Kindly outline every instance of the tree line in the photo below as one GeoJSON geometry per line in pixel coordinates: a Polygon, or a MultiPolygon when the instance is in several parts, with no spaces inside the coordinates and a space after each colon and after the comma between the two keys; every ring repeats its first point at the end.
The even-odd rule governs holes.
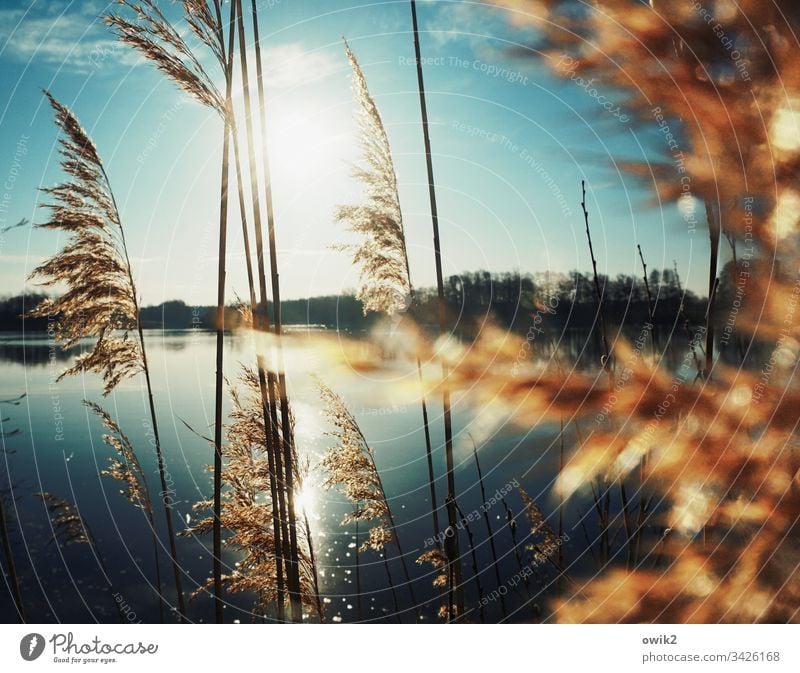
{"type": "MultiPolygon", "coordinates": [[[[517,272],[491,273],[487,271],[473,271],[445,278],[444,292],[450,326],[460,333],[468,333],[488,318],[507,328],[524,331],[528,328],[531,314],[546,306],[546,328],[591,328],[597,312],[597,302],[592,277],[577,271],[561,274],[521,274],[517,272]]],[[[362,303],[351,293],[281,301],[282,322],[287,325],[310,325],[356,331],[370,329],[380,317],[375,312],[364,316],[362,303]]],[[[653,299],[655,325],[668,327],[674,323],[682,305],[689,320],[702,322],[707,300],[682,287],[678,274],[670,269],[650,271],[648,281],[653,299]]],[[[643,279],[626,273],[612,277],[600,275],[606,319],[615,324],[642,324],[649,320],[649,306],[643,279]]],[[[157,305],[144,307],[140,311],[143,327],[153,329],[216,329],[216,306],[192,306],[181,300],[170,300],[157,305]]],[[[47,332],[49,318],[22,318],[23,312],[29,311],[48,297],[44,294],[34,293],[0,299],[0,331],[26,331],[47,332]]],[[[432,325],[436,322],[437,298],[436,287],[417,289],[414,310],[420,323],[432,325]]],[[[231,304],[226,311],[225,325],[234,328],[241,325],[237,307],[231,304]]],[[[730,274],[722,274],[719,295],[730,295],[730,274]]],[[[271,301],[268,306],[270,317],[275,313],[271,301]]]]}

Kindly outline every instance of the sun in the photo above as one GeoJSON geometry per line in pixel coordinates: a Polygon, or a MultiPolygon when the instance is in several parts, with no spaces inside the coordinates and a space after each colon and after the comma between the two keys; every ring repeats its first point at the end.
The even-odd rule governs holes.
{"type": "MultiPolygon", "coordinates": [[[[257,166],[260,174],[264,165],[265,151],[268,158],[272,180],[291,181],[297,186],[307,185],[310,178],[324,176],[342,168],[342,146],[347,147],[337,120],[330,115],[320,113],[320,109],[303,100],[281,97],[268,104],[266,124],[267,130],[267,144],[263,142],[257,96],[251,91],[252,122],[257,166]]],[[[243,91],[239,90],[233,94],[233,106],[237,121],[237,135],[244,172],[248,171],[248,139],[243,91]]]]}

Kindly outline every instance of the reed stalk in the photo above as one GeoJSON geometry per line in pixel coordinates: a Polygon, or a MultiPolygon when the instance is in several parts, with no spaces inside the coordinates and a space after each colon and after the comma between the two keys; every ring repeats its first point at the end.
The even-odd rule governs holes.
{"type": "MultiPolygon", "coordinates": [[[[172,515],[171,497],[166,478],[166,468],[162,451],[151,381],[150,370],[147,357],[139,304],[125,237],[124,228],[120,225],[121,240],[129,279],[136,308],[136,325],[139,337],[143,370],[145,377],[149,410],[152,426],[161,492],[162,503],[166,522],[170,556],[177,596],[178,606],[178,616],[181,623],[185,622],[185,603],[181,579],[181,570],[178,559],[175,533],[172,515]]],[[[114,209],[118,212],[112,191],[111,193],[114,209]]],[[[103,178],[109,183],[108,177],[102,167],[103,178]]]]}
{"type": "Polygon", "coordinates": [[[362,596],[362,587],[360,561],[359,534],[359,520],[355,519],[355,563],[356,585],[356,596],[357,618],[358,622],[363,622],[362,604],[361,600],[362,596]]]}
{"type": "MultiPolygon", "coordinates": [[[[279,619],[284,620],[284,600],[285,584],[288,579],[291,601],[300,599],[296,591],[292,598],[293,581],[291,575],[287,509],[286,504],[286,486],[277,417],[275,394],[275,375],[271,368],[266,366],[263,354],[257,353],[258,374],[264,409],[268,456],[271,470],[271,490],[274,483],[276,509],[275,514],[278,523],[275,536],[275,543],[279,550],[276,571],[279,588],[278,609],[279,619]]],[[[256,144],[253,125],[249,70],[244,20],[241,0],[233,0],[232,8],[235,12],[236,24],[238,28],[240,64],[242,76],[243,97],[251,196],[253,210],[260,304],[254,312],[256,330],[268,331],[270,327],[264,254],[262,213],[257,171],[256,144]]],[[[299,621],[298,617],[293,614],[293,620],[299,621]]]]}
{"type": "MultiPolygon", "coordinates": [[[[633,565],[637,564],[640,551],[644,525],[647,519],[649,503],[643,492],[647,463],[647,456],[643,455],[640,462],[640,488],[638,517],[634,533],[633,565]]],[[[643,278],[648,304],[648,316],[651,327],[651,341],[654,367],[657,363],[658,349],[656,337],[655,314],[655,305],[653,301],[647,271],[647,267],[641,246],[637,243],[637,248],[642,267],[643,278]]]]}
{"type": "Polygon", "coordinates": [[[251,2],[258,94],[261,126],[263,173],[267,218],[272,292],[273,296],[273,325],[276,339],[275,344],[278,362],[277,379],[281,413],[283,464],[288,521],[289,545],[289,555],[287,561],[287,576],[292,619],[297,622],[302,620],[302,602],[300,592],[300,577],[294,485],[294,436],[288,412],[289,407],[282,351],[282,326],[280,285],[275,230],[275,223],[267,142],[266,111],[262,61],[256,0],[251,2]]]}
{"type": "MultiPolygon", "coordinates": [[[[446,333],[446,310],[436,194],[427,108],[424,82],[416,5],[415,0],[410,0],[411,10],[419,97],[426,162],[433,236],[437,285],[438,325],[440,338],[446,333]]],[[[457,530],[456,494],[450,392],[448,382],[449,375],[447,363],[442,361],[442,396],[447,484],[448,492],[446,502],[448,524],[452,529],[457,530]]],[[[449,567],[449,575],[453,580],[448,591],[454,595],[450,601],[455,607],[457,614],[462,614],[464,609],[464,601],[461,583],[460,555],[457,535],[452,541],[450,548],[451,554],[448,559],[449,567]]]]}
{"type": "Polygon", "coordinates": [[[533,597],[531,593],[528,575],[525,571],[522,557],[519,547],[519,542],[517,536],[517,525],[516,518],[506,502],[504,497],[502,501],[505,512],[507,525],[511,537],[513,550],[519,573],[523,580],[523,583],[531,610],[535,618],[539,617],[537,606],[533,602],[533,597]]]}
{"type": "Polygon", "coordinates": [[[654,364],[658,353],[658,347],[655,328],[655,304],[652,297],[647,271],[647,267],[642,250],[641,245],[637,244],[637,248],[640,259],[642,265],[643,279],[647,300],[649,321],[652,326],[651,341],[652,351],[654,359],[654,364]]]}
{"type": "MultiPolygon", "coordinates": [[[[214,539],[212,544],[215,617],[218,622],[223,621],[221,552],[222,546],[220,516],[221,512],[222,456],[224,333],[228,199],[229,193],[229,145],[233,127],[231,98],[233,69],[232,51],[226,48],[221,4],[220,0],[182,0],[185,19],[192,33],[210,50],[220,66],[225,79],[225,95],[220,94],[215,84],[182,36],[169,22],[153,0],[118,0],[118,4],[128,7],[136,18],[135,22],[114,14],[105,15],[104,19],[115,31],[119,39],[139,52],[186,93],[219,114],[224,124],[221,163],[217,291],[215,374],[214,493],[214,539]]],[[[233,5],[229,15],[230,43],[233,38],[233,5]]]]}
{"type": "MultiPolygon", "coordinates": [[[[222,573],[222,532],[221,528],[222,508],[222,481],[223,459],[222,437],[223,433],[224,358],[225,306],[227,240],[229,186],[230,139],[233,132],[232,113],[233,50],[229,50],[225,63],[225,111],[223,117],[223,144],[221,162],[217,287],[216,329],[215,352],[215,415],[213,485],[213,531],[212,535],[214,612],[216,624],[224,623],[224,615],[222,573]]],[[[219,0],[215,0],[214,4],[219,32],[218,39],[224,46],[224,37],[222,33],[222,14],[219,0]]],[[[233,39],[233,5],[229,17],[230,44],[233,39]]]]}
{"type": "Polygon", "coordinates": [[[708,302],[706,314],[706,336],[705,363],[703,371],[703,377],[706,381],[710,380],[713,365],[714,345],[714,311],[718,281],[718,260],[721,229],[720,219],[715,212],[713,205],[710,200],[706,198],[705,203],[707,220],[709,231],[710,248],[708,286],[708,302]]]}
{"type": "Polygon", "coordinates": [[[480,577],[480,572],[476,554],[474,538],[467,518],[456,502],[457,511],[467,535],[472,565],[473,576],[479,603],[479,616],[481,623],[485,623],[484,604],[483,599],[484,595],[480,577]]]}
{"type": "MultiPolygon", "coordinates": [[[[495,581],[498,588],[502,585],[500,574],[499,564],[493,530],[487,508],[483,505],[481,509],[486,529],[492,556],[492,566],[494,571],[495,581]]],[[[484,480],[479,458],[476,443],[470,434],[473,447],[473,455],[478,475],[482,503],[486,503],[487,499],[484,480]]],[[[505,597],[500,595],[501,610],[504,620],[507,616],[507,613],[505,601],[505,597]]]]}
{"type": "Polygon", "coordinates": [[[683,290],[682,285],[678,271],[677,262],[673,261],[673,266],[679,294],[681,297],[681,301],[679,305],[679,319],[682,323],[687,337],[697,373],[695,381],[702,377],[703,365],[695,350],[694,337],[688,318],[685,312],[685,307],[683,301],[683,290]]]}
{"type": "MultiPolygon", "coordinates": [[[[236,164],[239,204],[241,215],[250,304],[249,313],[252,327],[256,327],[260,318],[260,309],[256,294],[247,220],[242,170],[241,171],[238,131],[234,128],[232,134],[236,164]]],[[[272,425],[270,417],[271,400],[268,392],[262,355],[258,351],[256,355],[265,431],[265,446],[268,458],[270,486],[270,498],[273,503],[279,503],[277,473],[275,462],[274,437],[270,429],[272,425]]],[[[279,505],[272,508],[276,566],[276,581],[278,621],[284,621],[285,591],[281,527],[281,518],[279,505]]]]}
{"type": "MultiPolygon", "coordinates": [[[[726,231],[724,235],[731,249],[732,260],[736,274],[735,279],[739,280],[739,261],[735,238],[731,233],[726,231]]],[[[737,331],[735,335],[735,340],[739,357],[741,363],[744,363],[746,352],[744,341],[744,339],[741,334],[737,331]]]]}
{"type": "Polygon", "coordinates": [[[6,561],[6,566],[9,582],[9,587],[14,603],[20,623],[26,623],[26,615],[22,598],[22,594],[10,540],[8,522],[5,511],[4,500],[4,494],[0,492],[0,537],[2,537],[3,549],[6,561]]]}
{"type": "MultiPolygon", "coordinates": [[[[597,304],[597,320],[599,324],[603,354],[601,358],[601,362],[608,377],[609,390],[613,390],[613,371],[611,363],[611,353],[607,336],[604,306],[604,292],[600,282],[597,267],[597,262],[594,251],[589,222],[589,215],[586,204],[586,194],[585,181],[581,180],[581,206],[584,217],[585,229],[593,270],[593,283],[597,304]]],[[[602,496],[601,531],[601,546],[603,559],[607,563],[610,557],[610,548],[611,544],[609,534],[611,499],[611,484],[605,482],[602,496]]],[[[624,484],[620,483],[620,491],[624,503],[628,500],[624,492],[624,484]]],[[[627,529],[628,514],[626,509],[624,515],[627,529]]]]}

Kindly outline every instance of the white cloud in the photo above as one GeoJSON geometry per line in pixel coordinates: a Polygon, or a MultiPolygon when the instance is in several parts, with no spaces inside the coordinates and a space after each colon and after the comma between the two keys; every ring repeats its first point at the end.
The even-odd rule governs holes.
{"type": "MultiPolygon", "coordinates": [[[[0,9],[0,57],[11,58],[22,63],[33,62],[80,73],[109,69],[115,66],[143,64],[145,60],[129,47],[121,43],[99,19],[109,3],[82,2],[73,12],[60,11],[56,5],[43,10],[0,9]]],[[[265,84],[272,88],[288,89],[312,82],[331,74],[342,64],[321,51],[309,52],[298,42],[265,48],[265,84]]],[[[202,50],[198,55],[205,62],[211,56],[202,50]]],[[[216,73],[217,68],[211,62],[209,72],[216,73]]],[[[250,54],[252,64],[254,55],[251,47],[250,54]]]]}
{"type": "Polygon", "coordinates": [[[0,41],[4,43],[0,55],[23,62],[36,62],[79,72],[87,72],[123,62],[130,63],[136,62],[136,57],[115,39],[98,18],[103,6],[97,2],[80,3],[78,11],[68,12],[59,12],[56,6],[43,11],[8,9],[0,9],[0,41]]]}
{"type": "Polygon", "coordinates": [[[342,59],[333,59],[330,54],[320,51],[308,52],[301,43],[295,42],[267,48],[264,54],[265,58],[265,68],[264,77],[265,85],[271,88],[285,89],[298,87],[316,81],[342,69],[342,59]]]}
{"type": "Polygon", "coordinates": [[[477,34],[491,34],[491,29],[487,24],[487,12],[472,4],[446,3],[439,8],[435,15],[435,19],[421,23],[421,30],[429,29],[432,38],[440,45],[445,45],[455,41],[467,40],[472,43],[475,39],[472,35],[477,34]]]}

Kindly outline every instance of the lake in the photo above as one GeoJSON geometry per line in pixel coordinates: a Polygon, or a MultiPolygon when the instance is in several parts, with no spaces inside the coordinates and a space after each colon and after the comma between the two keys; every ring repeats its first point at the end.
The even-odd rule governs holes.
{"type": "MultiPolygon", "coordinates": [[[[150,426],[143,376],[124,382],[105,400],[98,376],[88,375],[54,381],[75,355],[54,348],[46,335],[0,335],[0,399],[25,396],[18,405],[3,404],[4,485],[12,544],[30,622],[82,622],[118,620],[111,593],[118,593],[139,621],[158,621],[158,590],[154,582],[152,541],[146,517],[120,494],[120,483],[99,474],[114,452],[103,441],[101,424],[81,402],[86,399],[102,404],[115,418],[136,448],[155,498],[158,477],[154,453],[146,435],[150,426]],[[61,547],[53,542],[48,516],[36,492],[47,492],[76,502],[96,541],[96,553],[87,544],[61,547]]],[[[553,573],[542,567],[520,581],[526,522],[520,517],[515,548],[499,493],[517,515],[522,505],[514,485],[519,483],[539,504],[554,530],[557,525],[557,503],[551,491],[559,460],[559,426],[520,428],[506,422],[487,426],[480,412],[454,397],[458,503],[471,528],[460,533],[466,601],[477,621],[480,598],[472,569],[478,567],[483,596],[495,596],[482,607],[485,621],[524,621],[544,616],[553,573]],[[478,437],[488,505],[484,507],[492,524],[502,588],[497,585],[484,518],[471,516],[484,506],[468,432],[478,437]],[[474,559],[468,552],[469,534],[474,540],[474,559]]],[[[431,546],[432,526],[420,402],[404,396],[393,404],[392,389],[415,371],[403,371],[384,376],[361,373],[328,382],[341,393],[373,448],[395,518],[423,619],[434,620],[440,598],[430,568],[413,561],[431,546]]],[[[211,496],[212,447],[198,435],[213,436],[215,335],[207,331],[146,331],[163,450],[175,499],[175,524],[179,530],[199,517],[192,504],[211,496]]],[[[358,609],[355,597],[355,527],[339,525],[350,506],[337,491],[321,489],[323,477],[316,469],[298,499],[310,517],[327,621],[356,621],[358,609]]],[[[297,421],[297,449],[316,466],[330,442],[316,387],[308,372],[287,367],[290,399],[297,421]]],[[[587,542],[595,529],[586,502],[571,501],[564,509],[564,557],[573,575],[591,574],[594,568],[587,542]]],[[[397,620],[383,562],[374,551],[360,554],[363,590],[361,607],[363,620],[397,620]]],[[[211,573],[210,538],[180,537],[178,541],[185,591],[192,594],[203,586],[211,573]]],[[[429,400],[438,498],[445,494],[440,400],[429,400]]],[[[252,364],[252,346],[247,339],[229,334],[225,340],[226,375],[234,381],[239,363],[252,364]]],[[[415,621],[394,544],[387,549],[403,621],[415,621]]],[[[251,597],[226,595],[226,621],[252,621],[251,597]]],[[[564,341],[569,357],[597,356],[597,341],[586,334],[574,334],[564,341]]],[[[213,603],[202,591],[189,603],[188,618],[194,622],[213,621],[213,603]]],[[[174,604],[168,560],[163,553],[160,564],[164,594],[174,604]]],[[[0,617],[6,623],[16,621],[8,593],[0,603],[0,617]]],[[[290,345],[286,361],[304,362],[304,349],[290,345]]],[[[681,361],[686,343],[675,342],[668,361],[681,361]]],[[[163,514],[159,507],[155,514],[161,540],[165,540],[163,514]]],[[[226,567],[235,568],[236,555],[225,553],[226,567]]]]}

